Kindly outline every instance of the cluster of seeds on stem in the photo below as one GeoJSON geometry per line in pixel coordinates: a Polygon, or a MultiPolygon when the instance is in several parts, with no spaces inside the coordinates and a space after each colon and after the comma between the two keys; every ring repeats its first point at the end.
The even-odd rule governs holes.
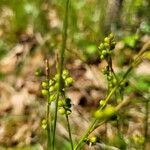
{"type": "Polygon", "coordinates": [[[58,111],[59,113],[63,115],[65,114],[69,115],[71,112],[71,100],[68,98],[62,98],[64,99],[59,99],[58,104],[58,108],[59,106],[58,111]]]}
{"type": "Polygon", "coordinates": [[[97,119],[101,119],[101,120],[105,119],[109,119],[117,114],[116,113],[115,107],[114,107],[111,105],[106,106],[104,109],[101,109],[101,105],[102,106],[100,102],[100,108],[94,113],[94,117],[97,119]]]}
{"type": "MultiPolygon", "coordinates": [[[[68,98],[66,98],[65,93],[65,88],[72,86],[73,82],[73,78],[70,75],[68,71],[69,70],[64,69],[62,75],[62,85],[63,83],[62,88],[63,86],[62,91],[60,94],[60,98],[58,102],[58,106],[59,108],[58,110],[60,114],[66,114],[64,113],[70,114],[71,110],[70,111],[71,105],[71,100],[68,98]]],[[[49,103],[50,103],[54,101],[56,97],[56,93],[57,93],[59,86],[58,88],[59,83],[58,85],[59,79],[59,74],[56,74],[53,79],[51,79],[47,82],[48,81],[43,81],[42,84],[42,95],[45,96],[50,96],[48,97],[49,103]]]]}
{"type": "Polygon", "coordinates": [[[109,89],[112,89],[117,83],[117,82],[116,78],[114,74],[108,65],[107,67],[106,65],[105,69],[104,67],[102,71],[103,73],[107,78],[108,86],[109,89]]]}
{"type": "Polygon", "coordinates": [[[114,35],[111,33],[107,38],[106,36],[103,42],[102,42],[98,48],[99,48],[100,59],[102,60],[106,58],[111,54],[113,49],[115,48],[116,42],[114,40],[114,35]]]}
{"type": "Polygon", "coordinates": [[[89,138],[86,138],[84,142],[90,146],[97,145],[95,144],[101,140],[95,135],[89,138]]]}

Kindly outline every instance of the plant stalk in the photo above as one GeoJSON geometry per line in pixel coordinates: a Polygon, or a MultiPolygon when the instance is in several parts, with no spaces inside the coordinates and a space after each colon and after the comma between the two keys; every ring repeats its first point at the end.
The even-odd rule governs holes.
{"type": "Polygon", "coordinates": [[[55,111],[54,116],[54,123],[53,136],[52,147],[53,147],[52,149],[54,150],[55,148],[55,138],[56,128],[57,118],[58,104],[59,96],[62,91],[63,85],[62,80],[63,82],[62,77],[62,75],[64,63],[64,57],[66,46],[67,36],[68,20],[68,14],[69,4],[69,0],[66,0],[65,13],[63,25],[62,38],[62,46],[61,46],[59,59],[58,66],[58,75],[59,73],[58,87],[56,99],[55,111]]]}
{"type": "Polygon", "coordinates": [[[149,100],[150,99],[146,100],[145,105],[145,114],[144,127],[144,139],[145,137],[143,145],[143,150],[146,150],[146,145],[148,138],[148,123],[149,109],[149,100]]]}
{"type": "Polygon", "coordinates": [[[70,125],[69,118],[67,114],[65,114],[66,116],[67,124],[69,136],[71,146],[71,150],[73,150],[74,149],[73,142],[72,138],[70,125]]]}
{"type": "MultiPolygon", "coordinates": [[[[111,97],[118,88],[123,81],[124,83],[124,81],[128,75],[133,69],[136,65],[138,65],[141,60],[144,53],[146,52],[150,45],[150,42],[146,43],[138,54],[137,56],[133,61],[125,73],[122,78],[115,87],[111,90],[107,96],[104,101],[105,101],[104,105],[100,108],[102,109],[104,108],[111,97]]],[[[85,133],[82,137],[81,139],[76,146],[74,150],[77,150],[80,146],[81,148],[81,146],[84,142],[84,141],[88,136],[91,132],[94,126],[96,126],[96,124],[98,120],[99,119],[95,119],[91,124],[88,129],[87,129],[85,133]]],[[[103,123],[105,123],[104,121],[103,123]]]]}
{"type": "MultiPolygon", "coordinates": [[[[47,150],[50,150],[51,148],[51,130],[52,132],[50,122],[51,121],[50,110],[50,103],[49,102],[50,92],[48,92],[47,101],[47,112],[46,116],[47,124],[47,139],[48,137],[47,144],[47,150]]],[[[46,81],[48,85],[48,90],[49,88],[49,81],[50,77],[49,66],[48,59],[46,59],[45,62],[45,67],[46,77],[46,81]]]]}

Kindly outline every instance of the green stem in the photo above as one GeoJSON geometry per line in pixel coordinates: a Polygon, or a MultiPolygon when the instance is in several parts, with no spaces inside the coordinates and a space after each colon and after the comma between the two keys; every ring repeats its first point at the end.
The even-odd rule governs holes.
{"type": "Polygon", "coordinates": [[[73,144],[72,136],[71,135],[71,131],[69,119],[68,115],[66,113],[67,124],[69,135],[70,142],[71,146],[71,150],[73,150],[74,149],[73,144]]]}
{"type": "Polygon", "coordinates": [[[51,148],[51,127],[49,122],[50,120],[50,105],[48,102],[47,107],[47,135],[48,139],[47,144],[47,150],[50,150],[51,148]]]}
{"type": "MultiPolygon", "coordinates": [[[[47,122],[47,136],[48,140],[47,141],[47,150],[50,150],[51,148],[51,127],[50,123],[51,119],[50,114],[50,103],[49,102],[50,92],[48,92],[47,101],[47,112],[46,116],[47,122]]],[[[48,59],[46,59],[45,64],[46,77],[46,81],[48,85],[48,90],[49,88],[49,81],[50,77],[49,66],[48,59]]]]}
{"type": "MultiPolygon", "coordinates": [[[[118,88],[123,81],[124,83],[124,81],[128,75],[132,70],[134,67],[137,60],[139,60],[139,54],[138,56],[133,62],[128,69],[122,78],[115,87],[111,90],[107,96],[104,101],[105,101],[104,105],[100,108],[103,109],[106,105],[111,97],[118,88]]],[[[87,129],[85,133],[82,137],[78,144],[76,146],[74,150],[77,150],[80,146],[81,145],[83,144],[85,139],[87,138],[89,134],[92,130],[96,123],[97,123],[98,119],[95,119],[91,124],[88,129],[87,129]]]]}
{"type": "Polygon", "coordinates": [[[97,121],[97,119],[95,119],[91,124],[82,137],[74,149],[75,150],[76,150],[82,145],[84,141],[87,137],[95,125],[95,124],[97,121]]]}
{"type": "Polygon", "coordinates": [[[58,89],[56,99],[56,103],[54,117],[54,123],[53,136],[52,147],[53,145],[53,150],[55,149],[55,136],[56,128],[57,118],[58,104],[59,96],[62,91],[63,87],[62,79],[62,75],[64,62],[64,54],[66,47],[67,36],[68,20],[68,14],[69,4],[69,0],[66,0],[65,13],[63,25],[62,40],[62,46],[61,46],[59,59],[58,70],[59,77],[58,84],[58,89]]]}
{"type": "Polygon", "coordinates": [[[143,145],[143,150],[147,149],[146,148],[146,145],[148,137],[148,122],[149,108],[149,100],[150,99],[146,100],[145,105],[145,115],[144,128],[144,137],[145,139],[143,145]]]}

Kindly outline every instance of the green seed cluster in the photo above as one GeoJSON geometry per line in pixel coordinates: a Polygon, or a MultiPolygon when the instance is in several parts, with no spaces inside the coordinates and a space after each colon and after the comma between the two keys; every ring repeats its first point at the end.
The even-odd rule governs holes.
{"type": "Polygon", "coordinates": [[[137,144],[143,144],[145,140],[145,139],[146,138],[141,135],[133,135],[132,138],[133,142],[137,144]]]}
{"type": "Polygon", "coordinates": [[[110,105],[106,106],[103,110],[98,109],[94,114],[94,117],[97,119],[106,119],[110,118],[116,114],[116,112],[115,107],[114,107],[110,105]]]}
{"type": "Polygon", "coordinates": [[[119,89],[120,91],[124,91],[126,87],[130,86],[129,85],[129,82],[126,80],[120,84],[119,89]]]}
{"type": "Polygon", "coordinates": [[[65,98],[63,99],[59,99],[58,104],[58,112],[63,115],[65,114],[69,115],[71,112],[71,100],[69,98],[65,98]]]}
{"type": "Polygon", "coordinates": [[[41,77],[40,76],[44,75],[44,73],[42,69],[41,68],[37,68],[35,72],[35,76],[41,77]]]}
{"type": "MultiPolygon", "coordinates": [[[[42,90],[41,92],[43,96],[49,96],[49,102],[51,102],[55,100],[56,93],[59,87],[58,88],[59,84],[59,74],[56,74],[53,79],[51,79],[47,82],[48,81],[43,81],[42,84],[42,90]]],[[[64,91],[65,88],[69,87],[73,84],[73,80],[71,76],[69,74],[68,70],[64,69],[66,70],[63,70],[62,77],[62,88],[63,86],[62,90],[64,91]]]]}
{"type": "Polygon", "coordinates": [[[41,125],[43,129],[46,129],[47,127],[47,123],[46,119],[43,119],[42,121],[42,125],[41,125]]]}
{"type": "Polygon", "coordinates": [[[102,60],[107,58],[111,53],[114,48],[115,48],[116,42],[114,40],[114,35],[111,33],[107,38],[106,36],[103,42],[102,42],[98,48],[99,48],[100,59],[102,60]]]}
{"type": "Polygon", "coordinates": [[[94,135],[95,136],[89,137],[91,138],[86,138],[84,142],[89,145],[91,146],[96,145],[97,142],[99,142],[99,138],[98,137],[94,135]]]}
{"type": "Polygon", "coordinates": [[[108,85],[109,89],[113,88],[117,83],[117,81],[114,75],[110,69],[109,71],[109,66],[106,66],[102,71],[103,73],[107,78],[108,85]]]}

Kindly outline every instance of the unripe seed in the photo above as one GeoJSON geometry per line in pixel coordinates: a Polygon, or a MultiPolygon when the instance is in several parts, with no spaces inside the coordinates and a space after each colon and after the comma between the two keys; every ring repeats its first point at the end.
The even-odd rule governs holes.
{"type": "Polygon", "coordinates": [[[115,48],[116,42],[112,42],[111,45],[111,49],[110,47],[111,50],[115,48]]]}
{"type": "Polygon", "coordinates": [[[56,84],[55,82],[54,89],[57,90],[59,86],[58,81],[56,84]]]}
{"type": "Polygon", "coordinates": [[[59,74],[56,74],[54,78],[57,82],[59,79],[59,74]]]}
{"type": "Polygon", "coordinates": [[[114,77],[113,82],[114,86],[117,82],[117,81],[114,77]]]}
{"type": "Polygon", "coordinates": [[[112,88],[113,86],[112,82],[111,84],[110,82],[108,85],[109,88],[112,88]]]}
{"type": "Polygon", "coordinates": [[[55,89],[54,85],[53,87],[52,85],[49,89],[50,92],[53,92],[55,89]]]}
{"type": "Polygon", "coordinates": [[[111,40],[115,37],[114,36],[112,32],[109,36],[111,40]]]}
{"type": "Polygon", "coordinates": [[[48,83],[44,81],[42,82],[42,86],[44,89],[48,88],[48,83]]]}
{"type": "Polygon", "coordinates": [[[100,100],[99,104],[101,105],[99,106],[103,106],[105,104],[105,100],[100,100]]]}
{"type": "Polygon", "coordinates": [[[66,86],[68,87],[72,85],[73,83],[73,79],[71,77],[67,77],[69,78],[66,78],[65,83],[66,86]]]}
{"type": "Polygon", "coordinates": [[[90,141],[93,145],[94,144],[97,142],[97,138],[98,137],[94,136],[90,138],[90,141]]]}
{"type": "Polygon", "coordinates": [[[54,95],[50,95],[49,100],[49,102],[51,102],[55,100],[55,95],[53,94],[54,95]]]}
{"type": "Polygon", "coordinates": [[[47,127],[47,122],[44,118],[42,121],[42,125],[41,125],[43,129],[46,129],[47,127]]]}
{"type": "Polygon", "coordinates": [[[109,73],[108,69],[109,69],[107,65],[106,67],[102,69],[103,74],[108,74],[109,73]]]}
{"type": "Polygon", "coordinates": [[[103,111],[103,115],[106,117],[110,117],[114,115],[116,112],[115,108],[112,106],[107,106],[103,111]]]}
{"type": "Polygon", "coordinates": [[[58,102],[58,107],[66,106],[64,105],[66,104],[64,99],[60,100],[58,102]]]}
{"type": "Polygon", "coordinates": [[[114,78],[110,75],[107,76],[108,81],[110,81],[114,78]]]}
{"type": "Polygon", "coordinates": [[[62,108],[58,108],[60,109],[58,110],[60,114],[64,115],[65,114],[65,110],[62,106],[62,108]]]}
{"type": "Polygon", "coordinates": [[[108,43],[104,43],[104,45],[106,49],[109,48],[109,44],[108,43]]]}
{"type": "Polygon", "coordinates": [[[48,92],[49,94],[48,90],[44,89],[43,88],[41,92],[43,96],[48,96],[48,92]]]}
{"type": "Polygon", "coordinates": [[[104,44],[102,42],[99,47],[99,49],[103,49],[104,48],[104,44]]]}
{"type": "Polygon", "coordinates": [[[62,74],[63,78],[64,79],[68,78],[66,77],[70,75],[69,74],[68,70],[64,69],[66,70],[63,70],[63,76],[62,74]]]}
{"type": "Polygon", "coordinates": [[[100,55],[100,59],[103,60],[104,59],[104,55],[100,55]]]}
{"type": "Polygon", "coordinates": [[[104,115],[103,111],[99,110],[98,110],[94,113],[94,117],[97,119],[101,119],[105,116],[104,115]]]}
{"type": "Polygon", "coordinates": [[[107,36],[105,39],[104,37],[104,41],[107,43],[109,43],[109,39],[110,40],[107,36]]]}
{"type": "Polygon", "coordinates": [[[102,50],[102,55],[104,55],[104,57],[107,53],[107,51],[106,50],[102,50]]]}
{"type": "Polygon", "coordinates": [[[70,115],[71,114],[71,110],[67,110],[67,115],[70,115]]]}
{"type": "Polygon", "coordinates": [[[49,86],[53,86],[51,85],[55,82],[53,80],[49,80],[49,86]]]}
{"type": "Polygon", "coordinates": [[[38,68],[35,72],[36,77],[37,76],[41,76],[44,75],[43,71],[41,70],[43,69],[38,68]]]}

